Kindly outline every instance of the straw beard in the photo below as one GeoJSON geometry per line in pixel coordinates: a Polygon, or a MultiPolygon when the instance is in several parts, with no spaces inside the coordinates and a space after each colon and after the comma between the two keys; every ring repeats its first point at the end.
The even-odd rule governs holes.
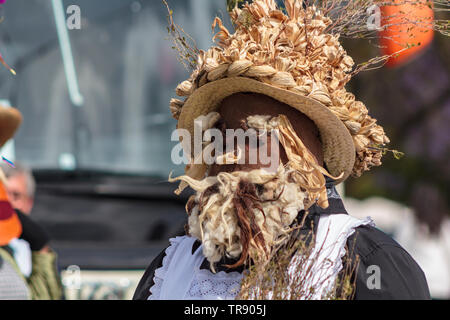
{"type": "Polygon", "coordinates": [[[300,210],[304,209],[305,192],[294,181],[294,171],[280,166],[276,173],[270,173],[262,169],[254,170],[248,172],[240,171],[229,173],[222,172],[216,176],[207,178],[192,186],[187,178],[186,181],[198,192],[189,199],[186,208],[188,215],[189,234],[201,240],[203,245],[203,253],[212,266],[224,256],[235,259],[240,258],[235,264],[227,267],[234,268],[247,262],[248,258],[252,259],[262,255],[268,255],[274,244],[289,233],[290,227],[300,210]]]}
{"type": "MultiPolygon", "coordinates": [[[[323,207],[328,207],[324,175],[331,176],[323,168],[316,163],[315,159],[295,133],[288,119],[282,115],[272,119],[279,131],[280,141],[286,152],[289,162],[285,165],[280,164],[275,173],[262,169],[247,171],[222,172],[215,176],[208,176],[200,180],[187,174],[173,179],[169,178],[169,181],[180,181],[184,188],[188,185],[197,192],[190,198],[186,206],[188,217],[188,234],[200,240],[203,245],[203,253],[210,263],[214,272],[214,265],[224,257],[238,259],[236,263],[227,267],[234,268],[265,257],[269,257],[273,248],[288,237],[299,211],[306,210],[315,203],[323,207]]],[[[269,118],[261,116],[253,122],[253,127],[262,121],[267,123],[269,118]]]]}

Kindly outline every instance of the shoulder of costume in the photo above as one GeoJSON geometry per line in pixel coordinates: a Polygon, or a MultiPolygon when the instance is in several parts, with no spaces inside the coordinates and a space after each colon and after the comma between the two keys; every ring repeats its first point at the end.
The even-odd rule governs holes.
{"type": "Polygon", "coordinates": [[[355,253],[359,255],[361,259],[368,258],[379,250],[383,250],[388,248],[392,251],[404,251],[401,245],[396,242],[393,238],[382,231],[376,227],[371,225],[363,225],[355,228],[355,233],[350,236],[347,240],[347,245],[349,248],[353,248],[355,253]]]}

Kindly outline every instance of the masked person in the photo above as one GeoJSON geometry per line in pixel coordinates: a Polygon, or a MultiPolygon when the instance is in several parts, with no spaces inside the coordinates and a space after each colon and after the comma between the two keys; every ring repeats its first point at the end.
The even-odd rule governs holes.
{"type": "Polygon", "coordinates": [[[236,31],[232,35],[217,17],[214,23],[221,29],[215,37],[219,44],[206,51],[199,51],[196,68],[189,79],[178,86],[177,95],[186,97],[184,101],[172,99],[171,110],[177,120],[183,147],[191,157],[184,176],[169,181],[181,181],[177,193],[189,186],[196,191],[186,205],[188,220],[186,236],[170,239],[170,244],[148,267],[135,292],[134,299],[232,299],[236,298],[265,299],[337,299],[342,288],[337,285],[345,270],[349,270],[354,286],[346,298],[363,299],[429,299],[428,287],[422,270],[404,249],[389,237],[377,229],[369,218],[361,221],[347,214],[335,186],[351,175],[360,176],[363,172],[381,164],[382,146],[389,142],[382,128],[368,114],[366,107],[343,88],[354,63],[338,42],[338,37],[324,31],[333,22],[312,7],[295,0],[285,0],[286,13],[280,11],[274,0],[258,0],[230,12],[236,31]],[[280,264],[282,245],[298,238],[312,247],[304,252],[296,249],[285,266],[290,280],[281,286],[281,295],[275,285],[282,282],[274,272],[267,282],[275,284],[270,291],[258,285],[249,289],[245,284],[254,270],[261,272],[256,278],[266,278],[269,273],[258,267],[280,264]],[[195,144],[196,129],[204,139],[198,148],[195,144]]]}
{"type": "MultiPolygon", "coordinates": [[[[52,299],[60,299],[62,296],[62,289],[61,284],[56,266],[56,254],[48,247],[49,237],[42,227],[37,224],[26,215],[19,211],[15,210],[9,201],[6,185],[7,183],[4,173],[0,170],[0,300],[52,299]],[[31,251],[32,268],[30,274],[24,275],[15,258],[15,247],[11,243],[16,239],[22,239],[28,243],[31,251]]],[[[22,119],[20,114],[16,109],[0,107],[0,148],[13,136],[22,119]]]]}

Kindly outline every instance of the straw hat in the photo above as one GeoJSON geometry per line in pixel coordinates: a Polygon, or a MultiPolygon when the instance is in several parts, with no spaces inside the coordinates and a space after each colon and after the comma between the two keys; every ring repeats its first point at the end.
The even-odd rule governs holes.
{"type": "MultiPolygon", "coordinates": [[[[9,202],[6,190],[4,185],[5,178],[3,173],[0,168],[0,246],[6,245],[14,238],[19,237],[22,231],[22,227],[19,218],[9,202]]],[[[22,117],[20,113],[17,109],[7,108],[0,106],[0,148],[12,137],[22,121],[22,117]]]]}
{"type": "Polygon", "coordinates": [[[366,107],[344,88],[350,77],[354,63],[339,43],[339,36],[327,33],[327,27],[332,24],[331,19],[322,15],[315,7],[303,8],[301,0],[285,0],[286,14],[278,8],[274,0],[256,0],[251,4],[247,4],[240,10],[237,6],[230,14],[236,30],[233,35],[224,27],[220,19],[216,18],[213,24],[213,28],[218,26],[220,30],[214,38],[219,44],[206,51],[198,51],[196,67],[189,79],[181,83],[176,90],[176,94],[186,99],[172,99],[170,105],[171,113],[178,122],[178,129],[188,129],[193,137],[194,119],[217,109],[221,101],[228,96],[238,92],[251,92],[264,94],[291,106],[308,116],[316,124],[320,131],[326,167],[333,176],[343,175],[337,183],[343,181],[351,174],[359,176],[371,167],[381,165],[382,147],[389,141],[382,128],[368,114],[366,107]]]}

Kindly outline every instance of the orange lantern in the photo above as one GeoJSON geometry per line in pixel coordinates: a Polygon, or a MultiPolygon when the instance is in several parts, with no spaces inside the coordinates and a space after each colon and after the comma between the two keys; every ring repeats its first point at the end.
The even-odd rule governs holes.
{"type": "Polygon", "coordinates": [[[434,33],[432,27],[434,16],[431,0],[412,0],[408,1],[402,0],[393,0],[393,5],[381,7],[381,27],[386,26],[383,30],[379,32],[379,40],[383,55],[391,55],[398,53],[388,60],[387,66],[396,66],[408,62],[432,42],[434,33]]]}

